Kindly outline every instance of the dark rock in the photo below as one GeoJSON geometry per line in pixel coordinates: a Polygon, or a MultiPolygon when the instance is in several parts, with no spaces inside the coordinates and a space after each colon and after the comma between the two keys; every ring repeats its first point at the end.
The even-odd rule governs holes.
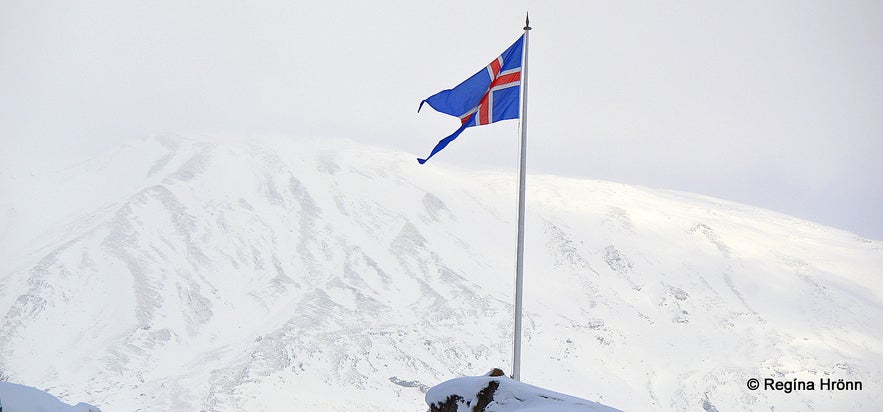
{"type": "Polygon", "coordinates": [[[457,412],[459,404],[465,400],[463,398],[457,395],[450,395],[446,400],[438,404],[430,404],[430,412],[457,412]]]}
{"type": "Polygon", "coordinates": [[[476,404],[473,408],[473,412],[484,412],[486,407],[494,400],[494,392],[498,389],[499,385],[499,381],[489,381],[488,386],[481,390],[477,395],[478,399],[476,404]]]}

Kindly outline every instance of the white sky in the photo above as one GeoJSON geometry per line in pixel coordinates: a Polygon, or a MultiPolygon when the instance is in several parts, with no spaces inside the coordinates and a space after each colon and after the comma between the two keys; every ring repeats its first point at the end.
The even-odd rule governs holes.
{"type": "MultiPolygon", "coordinates": [[[[776,210],[883,240],[883,1],[688,1],[667,2],[605,1],[312,1],[0,1],[0,171],[22,173],[57,168],[143,135],[175,133],[192,136],[276,133],[347,138],[425,156],[439,139],[456,129],[459,121],[427,109],[417,115],[418,101],[442,89],[452,87],[488,63],[520,35],[525,10],[531,11],[529,172],[576,176],[701,193],[776,210]]],[[[517,121],[470,129],[429,163],[444,162],[478,168],[514,168],[517,154],[517,121]]]]}

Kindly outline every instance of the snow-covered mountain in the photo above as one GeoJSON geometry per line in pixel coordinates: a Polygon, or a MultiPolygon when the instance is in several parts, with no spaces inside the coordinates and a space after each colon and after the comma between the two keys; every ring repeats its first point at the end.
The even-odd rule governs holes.
{"type": "MultiPolygon", "coordinates": [[[[84,401],[106,410],[283,410],[388,411],[425,410],[424,391],[441,381],[510,365],[514,257],[515,173],[469,171],[416,163],[414,156],[337,140],[280,140],[261,144],[207,143],[175,138],[146,138],[73,168],[41,176],[4,175],[0,208],[0,368],[12,381],[45,389],[69,403],[84,401]]],[[[528,181],[525,271],[525,335],[522,377],[526,382],[626,410],[873,410],[883,403],[883,243],[772,212],[697,195],[586,180],[530,175],[528,181]],[[749,378],[816,382],[816,390],[748,390],[749,378]],[[818,390],[819,379],[861,381],[862,391],[818,390]]]]}

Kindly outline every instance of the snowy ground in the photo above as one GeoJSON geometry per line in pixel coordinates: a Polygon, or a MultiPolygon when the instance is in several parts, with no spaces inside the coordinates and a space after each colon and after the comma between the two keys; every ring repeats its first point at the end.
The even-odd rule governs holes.
{"type": "Polygon", "coordinates": [[[45,392],[38,389],[22,385],[5,382],[0,382],[0,410],[7,412],[101,412],[100,409],[92,405],[80,403],[74,406],[69,405],[62,402],[55,397],[45,392]]]}
{"type": "Polygon", "coordinates": [[[595,402],[558,393],[510,379],[505,376],[480,376],[455,378],[430,388],[426,395],[426,404],[437,407],[456,398],[457,410],[472,411],[475,406],[479,404],[482,392],[491,392],[491,401],[484,404],[484,411],[491,412],[601,412],[617,412],[618,410],[595,402]]]}

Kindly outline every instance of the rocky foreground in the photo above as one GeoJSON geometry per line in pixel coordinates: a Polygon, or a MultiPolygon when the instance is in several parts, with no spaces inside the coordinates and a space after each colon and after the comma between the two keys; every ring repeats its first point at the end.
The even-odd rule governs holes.
{"type": "Polygon", "coordinates": [[[488,374],[481,376],[455,378],[437,385],[428,391],[425,398],[431,412],[455,412],[469,409],[473,412],[518,412],[541,411],[580,412],[614,412],[618,410],[599,403],[551,391],[517,381],[505,376],[501,369],[494,369],[488,374]]]}

